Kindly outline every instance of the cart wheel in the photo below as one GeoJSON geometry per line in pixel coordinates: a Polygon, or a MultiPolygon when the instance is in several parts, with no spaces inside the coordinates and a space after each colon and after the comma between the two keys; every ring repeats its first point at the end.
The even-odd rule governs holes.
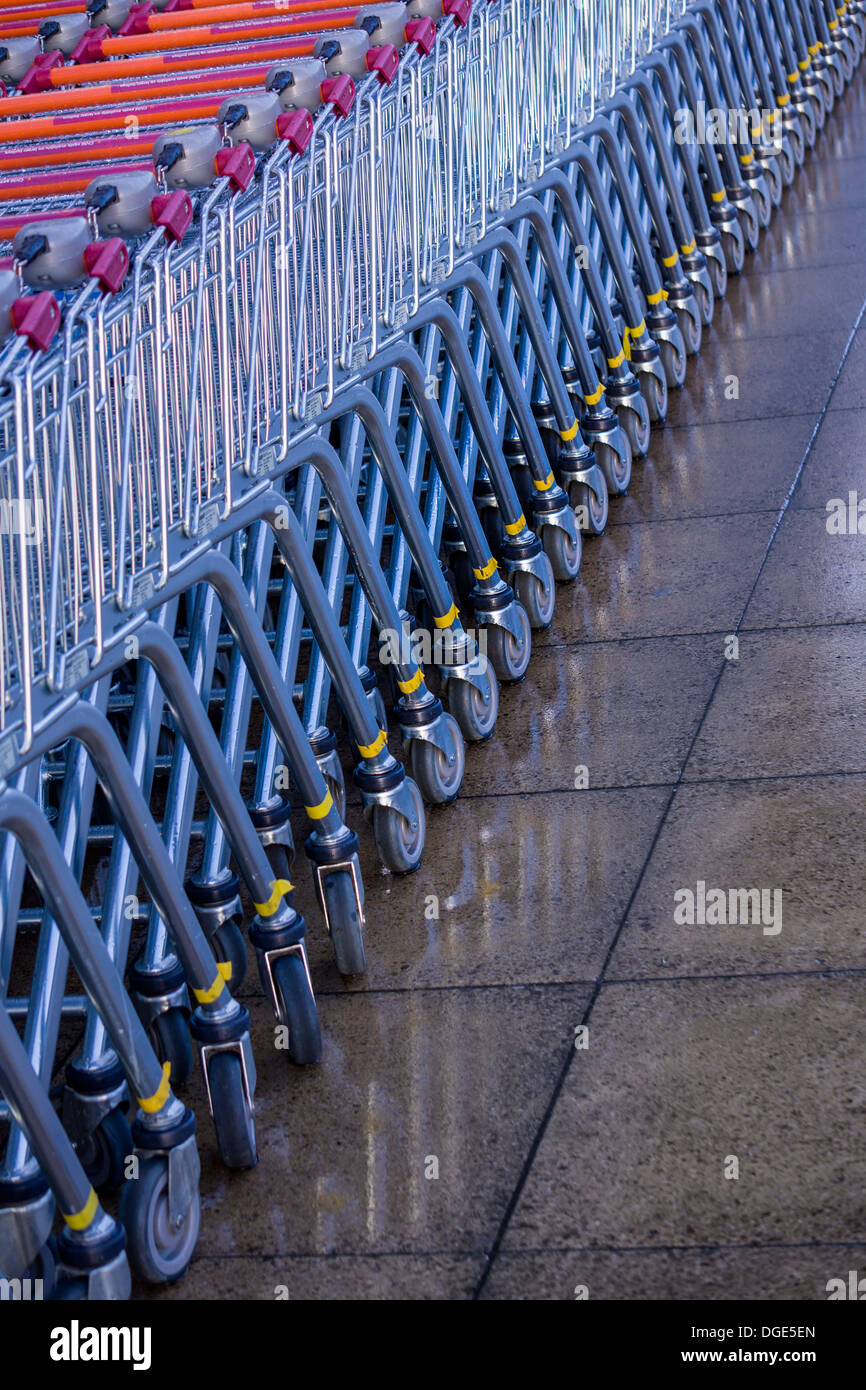
{"type": "Polygon", "coordinates": [[[721,239],[728,273],[732,275],[739,275],[743,269],[745,258],[745,247],[742,235],[738,227],[737,233],[722,230],[721,239]]]}
{"type": "Polygon", "coordinates": [[[803,129],[803,136],[809,151],[814,148],[817,132],[815,115],[812,103],[808,101],[797,104],[797,113],[800,118],[803,129]]]}
{"type": "Polygon", "coordinates": [[[759,225],[756,213],[741,205],[737,210],[743,234],[746,251],[751,255],[757,250],[759,243],[759,225]]]}
{"type": "Polygon", "coordinates": [[[489,665],[487,673],[490,686],[490,695],[487,699],[471,682],[453,677],[448,682],[447,693],[448,705],[458,724],[466,742],[479,742],[488,740],[492,735],[497,721],[499,704],[498,685],[494,670],[489,665]]]}
{"type": "Polygon", "coordinates": [[[408,788],[413,802],[413,820],[411,824],[391,806],[374,806],[372,819],[373,829],[379,855],[383,863],[392,873],[403,874],[411,872],[418,868],[423,853],[425,838],[425,815],[422,797],[414,781],[407,777],[405,784],[408,788]]]}
{"type": "Polygon", "coordinates": [[[642,459],[646,457],[649,449],[651,428],[651,419],[642,396],[642,408],[638,410],[628,406],[622,407],[619,413],[619,420],[625,434],[629,441],[632,453],[632,458],[642,459]]]}
{"type": "Polygon", "coordinates": [[[213,1108],[213,1119],[221,1158],[226,1167],[233,1169],[248,1169],[256,1166],[257,1158],[254,1118],[244,1090],[241,1060],[235,1053],[219,1052],[212,1055],[208,1064],[208,1078],[213,1108]]]}
{"type": "Polygon", "coordinates": [[[178,1226],[171,1218],[168,1197],[168,1164],[160,1158],[142,1159],[139,1178],[127,1180],[120,1198],[119,1216],[126,1230],[129,1262],[136,1276],[148,1284],[172,1284],[182,1278],[187,1269],[198,1239],[201,1214],[200,1197],[197,1189],[178,1226]]]}
{"type": "Polygon", "coordinates": [[[187,1081],[193,1070],[193,1052],[186,1014],[182,1008],[174,1007],[156,1016],[149,1026],[149,1030],[154,1049],[161,1063],[170,1062],[172,1087],[181,1086],[187,1081]]]}
{"type": "Polygon", "coordinates": [[[692,285],[693,292],[697,303],[702,327],[710,328],[714,316],[715,300],[714,292],[703,283],[695,280],[692,285]]]}
{"type": "Polygon", "coordinates": [[[296,1065],[312,1065],[320,1060],[322,1047],[321,1034],[316,1005],[303,960],[296,953],[280,956],[273,962],[272,973],[281,1019],[289,1028],[288,1056],[296,1065]]]}
{"type": "Polygon", "coordinates": [[[778,208],[781,203],[783,192],[783,182],[778,157],[771,155],[762,160],[762,166],[767,182],[768,191],[773,208],[778,208]]]}
{"type": "Polygon", "coordinates": [[[541,535],[543,547],[550,560],[555,580],[559,582],[570,582],[575,579],[579,571],[582,553],[582,543],[579,529],[573,539],[559,527],[549,525],[543,527],[541,535]]]}
{"type": "Polygon", "coordinates": [[[794,162],[797,168],[802,167],[805,157],[805,142],[803,132],[799,122],[791,124],[787,129],[787,133],[790,139],[794,162]]]}
{"type": "Polygon", "coordinates": [[[464,741],[457,722],[451,714],[445,714],[455,746],[455,753],[451,764],[440,748],[430,742],[416,738],[410,740],[407,759],[410,775],[417,785],[424,799],[434,805],[448,804],[456,799],[462,784],[465,768],[465,752],[464,741]]]}
{"type": "Polygon", "coordinates": [[[684,341],[687,355],[696,356],[700,350],[702,335],[702,325],[700,314],[696,316],[692,314],[685,308],[677,309],[677,319],[684,341]]]}
{"type": "Polygon", "coordinates": [[[719,259],[713,257],[708,260],[709,271],[711,278],[715,297],[720,300],[725,297],[728,281],[728,271],[726,259],[719,259]]]}
{"type": "Polygon", "coordinates": [[[104,1116],[94,1131],[76,1147],[76,1153],[93,1187],[98,1191],[116,1191],[123,1185],[125,1160],[134,1149],[134,1143],[130,1127],[123,1108],[117,1107],[104,1116]]]}
{"type": "Polygon", "coordinates": [[[569,499],[577,517],[580,531],[586,535],[597,536],[602,534],[607,524],[609,513],[609,496],[606,484],[601,495],[586,483],[573,483],[569,489],[569,499]]]}
{"type": "Polygon", "coordinates": [[[662,339],[659,343],[660,355],[668,388],[680,389],[685,380],[687,365],[686,353],[679,348],[677,344],[667,339],[662,339]]]}
{"type": "Polygon", "coordinates": [[[342,976],[362,975],[366,969],[366,958],[363,937],[363,927],[351,874],[344,872],[333,872],[324,876],[323,889],[327,903],[331,940],[338,970],[342,976]]]}
{"type": "Polygon", "coordinates": [[[513,573],[509,581],[513,588],[516,597],[528,614],[532,629],[536,631],[548,629],[553,619],[555,607],[555,591],[553,574],[549,559],[545,553],[544,558],[548,572],[544,583],[535,573],[518,570],[513,573]]]}
{"type": "Polygon", "coordinates": [[[639,384],[648,410],[650,421],[654,423],[662,423],[666,416],[668,400],[667,380],[663,373],[661,378],[654,373],[641,373],[639,377],[639,384]]]}
{"type": "Polygon", "coordinates": [[[243,983],[248,969],[248,957],[245,937],[239,924],[232,918],[220,924],[211,940],[211,946],[218,961],[231,963],[231,974],[228,982],[233,995],[243,983]]]}
{"type": "Polygon", "coordinates": [[[528,614],[520,602],[515,602],[513,609],[520,628],[520,637],[516,638],[507,628],[490,625],[486,630],[488,657],[500,683],[516,683],[524,678],[531,657],[532,645],[532,631],[528,614]]]}
{"type": "Polygon", "coordinates": [[[626,432],[621,430],[621,446],[617,447],[606,442],[601,442],[595,445],[596,459],[605,477],[609,495],[620,496],[626,493],[632,478],[632,448],[626,432]]]}
{"type": "Polygon", "coordinates": [[[765,229],[769,226],[772,216],[772,204],[767,187],[763,187],[755,183],[751,185],[760,228],[765,229]]]}

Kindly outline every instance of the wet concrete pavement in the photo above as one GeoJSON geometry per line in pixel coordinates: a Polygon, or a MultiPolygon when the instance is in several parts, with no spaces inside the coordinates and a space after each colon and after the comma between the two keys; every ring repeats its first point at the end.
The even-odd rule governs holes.
{"type": "Polygon", "coordinates": [[[191,1093],[201,1120],[203,1223],[197,1254],[185,1282],[154,1297],[189,1298],[572,1298],[581,1287],[593,1298],[825,1298],[827,1280],[866,1266],[866,939],[862,869],[866,811],[866,538],[827,532],[827,501],[866,491],[866,323],[851,337],[866,296],[866,86],[856,77],[740,280],[733,281],[680,394],[603,539],[586,544],[581,583],[559,591],[553,628],[537,638],[527,681],[504,694],[495,740],[470,752],[461,801],[431,816],[423,868],[405,881],[385,876],[366,847],[369,974],[349,988],[338,980],[306,882],[299,894],[312,926],[311,958],[325,1041],[321,1066],[296,1072],[266,1042],[274,1027],[252,971],[244,992],[260,1057],[257,1122],[261,1159],[255,1172],[231,1175],[219,1165],[200,1090],[191,1093]],[[781,930],[764,924],[677,924],[675,893],[697,885],[782,890],[781,930]]]}

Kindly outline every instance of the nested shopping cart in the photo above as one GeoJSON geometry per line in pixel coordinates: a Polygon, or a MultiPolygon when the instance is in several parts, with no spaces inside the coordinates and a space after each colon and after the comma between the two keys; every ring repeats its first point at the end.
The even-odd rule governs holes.
{"type": "Polygon", "coordinates": [[[9,1279],[36,1272],[63,1297],[125,1297],[133,1271],[154,1284],[183,1275],[201,1224],[196,1118],[179,1096],[199,1053],[216,1146],[229,1168],[255,1164],[255,1046],[280,1046],[297,1066],[317,1063],[322,1049],[303,918],[294,904],[295,839],[302,825],[319,913],[341,975],[363,973],[367,949],[360,835],[391,873],[411,873],[423,856],[427,817],[459,796],[469,746],[494,735],[502,688],[523,679],[536,632],[553,623],[558,587],[578,579],[582,552],[628,487],[727,287],[760,237],[864,51],[863,5],[815,0],[490,0],[365,4],[128,0],[0,5],[0,237],[0,869],[0,1074],[7,1131],[0,1185],[0,1272],[9,1279]],[[254,1040],[239,993],[251,944],[274,1031],[254,1040]],[[707,140],[708,112],[743,116],[722,144],[707,140]]]}

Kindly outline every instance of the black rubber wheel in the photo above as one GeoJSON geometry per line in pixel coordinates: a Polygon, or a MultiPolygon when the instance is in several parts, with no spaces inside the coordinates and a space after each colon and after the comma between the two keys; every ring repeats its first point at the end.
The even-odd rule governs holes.
{"type": "Polygon", "coordinates": [[[644,459],[648,455],[651,433],[651,421],[645,402],[641,396],[642,409],[636,409],[630,406],[622,406],[618,413],[621,426],[629,441],[632,452],[632,458],[644,459]]]}
{"type": "Polygon", "coordinates": [[[648,411],[651,422],[659,424],[663,422],[666,416],[668,401],[668,391],[666,378],[663,371],[660,377],[654,372],[640,372],[639,383],[648,411]]]}
{"type": "Polygon", "coordinates": [[[211,1055],[208,1065],[208,1078],[213,1109],[213,1121],[222,1162],[230,1169],[248,1169],[256,1166],[257,1158],[254,1119],[245,1095],[241,1061],[235,1053],[219,1052],[211,1055]]]}
{"type": "Polygon", "coordinates": [[[326,899],[331,940],[338,970],[342,976],[362,975],[366,969],[366,957],[363,936],[363,922],[359,911],[351,875],[347,872],[335,872],[324,875],[322,889],[326,899]]]}
{"type": "Polygon", "coordinates": [[[620,430],[620,447],[604,442],[596,444],[595,449],[596,459],[605,477],[609,496],[620,496],[626,493],[630,484],[632,475],[632,448],[626,430],[620,430]]]}
{"type": "Polygon", "coordinates": [[[134,1143],[129,1123],[123,1108],[117,1107],[105,1115],[93,1132],[76,1146],[76,1153],[93,1187],[99,1192],[111,1192],[119,1190],[124,1181],[125,1158],[134,1151],[134,1143]]]}
{"type": "Polygon", "coordinates": [[[194,1062],[192,1043],[185,1011],[178,1006],[156,1016],[149,1026],[149,1033],[156,1053],[161,1063],[168,1061],[171,1065],[171,1083],[173,1088],[183,1085],[192,1073],[194,1062]]]}
{"type": "Polygon", "coordinates": [[[728,280],[728,270],[723,251],[722,260],[715,257],[708,258],[708,266],[713,286],[713,291],[716,298],[720,300],[724,298],[726,293],[728,280]]]}
{"type": "Polygon", "coordinates": [[[448,722],[455,749],[453,759],[450,763],[441,749],[431,742],[415,738],[410,740],[407,757],[408,770],[425,800],[433,805],[445,805],[455,800],[461,787],[465,770],[465,747],[462,734],[455,718],[450,714],[444,714],[444,719],[448,722]]]}
{"type": "Polygon", "coordinates": [[[543,547],[550,560],[555,580],[559,582],[571,582],[576,578],[580,568],[582,552],[581,534],[578,529],[574,540],[560,528],[552,525],[545,525],[542,530],[541,536],[543,547]]]}
{"type": "Polygon", "coordinates": [[[487,654],[500,683],[517,683],[524,678],[531,657],[532,643],[532,630],[527,612],[519,602],[515,602],[514,610],[520,629],[520,637],[516,639],[509,629],[491,625],[486,628],[487,654]]]}
{"type": "Polygon", "coordinates": [[[240,926],[233,918],[224,922],[218,927],[211,940],[211,945],[218,962],[231,964],[231,972],[227,984],[234,995],[245,980],[248,968],[248,955],[245,937],[240,926]]]}
{"type": "Polygon", "coordinates": [[[418,788],[411,778],[407,778],[405,784],[408,788],[413,802],[413,819],[410,824],[395,808],[387,805],[374,806],[372,816],[373,830],[379,856],[384,866],[393,874],[404,874],[413,872],[419,867],[424,849],[426,830],[426,821],[422,797],[418,788]]]}
{"type": "Polygon", "coordinates": [[[736,232],[724,230],[721,234],[722,244],[728,273],[732,275],[739,275],[743,270],[745,259],[745,244],[740,229],[736,232]]]}
{"type": "Polygon", "coordinates": [[[681,388],[685,380],[687,365],[686,350],[681,350],[677,344],[668,339],[662,339],[659,343],[659,349],[666,380],[669,388],[677,389],[681,388]]]}
{"type": "Polygon", "coordinates": [[[600,495],[586,483],[572,483],[569,487],[569,500],[574,510],[580,532],[588,536],[598,536],[604,533],[609,515],[609,493],[605,481],[604,490],[600,495]]]}
{"type": "Polygon", "coordinates": [[[534,572],[517,570],[511,575],[510,579],[515,595],[528,614],[531,626],[534,631],[546,630],[550,625],[554,615],[556,594],[553,574],[549,559],[545,554],[547,575],[544,583],[534,572]]]}
{"type": "Polygon", "coordinates": [[[184,1276],[198,1240],[201,1215],[200,1199],[198,1189],[177,1227],[171,1219],[168,1198],[168,1164],[161,1157],[141,1160],[139,1178],[127,1180],[120,1198],[119,1217],[126,1230],[128,1258],[133,1271],[139,1279],[150,1284],[173,1284],[184,1276]]]}
{"type": "Polygon", "coordinates": [[[490,699],[485,699],[480,691],[470,681],[454,678],[449,680],[447,688],[448,705],[459,726],[466,742],[484,742],[493,735],[498,715],[499,704],[498,685],[492,666],[488,664],[487,676],[490,684],[490,699]]]}
{"type": "Polygon", "coordinates": [[[677,310],[677,319],[684,341],[687,355],[696,356],[700,350],[702,338],[702,323],[699,310],[697,314],[690,313],[687,309],[683,308],[677,310]]]}
{"type": "Polygon", "coordinates": [[[322,1048],[321,1032],[316,1005],[303,960],[295,952],[277,958],[272,964],[272,976],[277,997],[281,1021],[287,1025],[289,1032],[288,1056],[296,1065],[312,1065],[320,1060],[322,1048]]]}

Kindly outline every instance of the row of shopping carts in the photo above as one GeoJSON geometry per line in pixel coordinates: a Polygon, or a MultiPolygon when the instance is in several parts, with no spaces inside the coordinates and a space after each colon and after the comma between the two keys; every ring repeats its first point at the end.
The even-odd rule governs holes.
{"type": "Polygon", "coordinates": [[[468,745],[494,735],[501,685],[523,678],[535,632],[553,622],[557,587],[578,579],[583,543],[605,530],[610,500],[624,494],[722,296],[760,237],[864,51],[866,11],[852,0],[414,0],[361,6],[329,0],[90,0],[0,1],[0,238],[0,808],[0,1071],[7,1138],[0,1180],[0,1271],[7,1281],[38,1277],[57,1297],[125,1298],[131,1278],[169,1283],[186,1272],[201,1225],[196,1119],[180,1095],[199,1053],[219,1155],[231,1169],[254,1165],[256,1070],[248,1010],[237,1000],[251,942],[280,1045],[296,1065],[316,1063],[322,1047],[302,919],[293,902],[294,838],[304,816],[316,898],[340,973],[354,977],[366,966],[359,834],[371,834],[383,866],[402,875],[421,862],[427,811],[458,797],[468,745]],[[348,811],[343,765],[350,763],[364,816],[348,811]]]}

